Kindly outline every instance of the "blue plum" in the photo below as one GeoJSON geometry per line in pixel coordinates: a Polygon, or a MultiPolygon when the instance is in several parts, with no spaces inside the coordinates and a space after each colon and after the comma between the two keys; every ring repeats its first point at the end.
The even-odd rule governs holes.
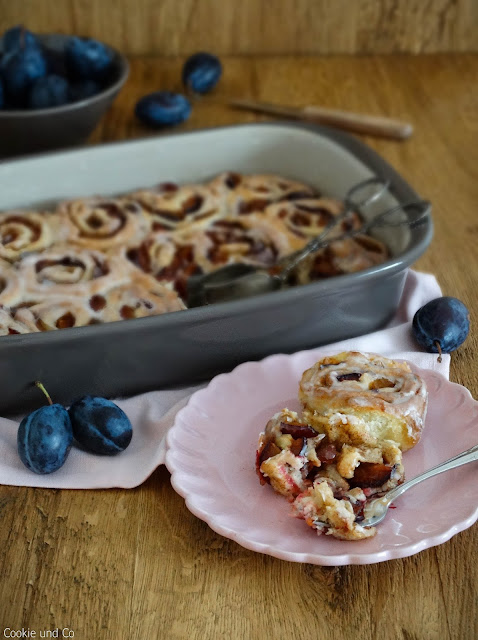
{"type": "Polygon", "coordinates": [[[88,98],[101,92],[101,85],[97,81],[91,80],[81,80],[71,84],[69,93],[70,101],[73,102],[80,101],[88,98]]]}
{"type": "Polygon", "coordinates": [[[30,47],[32,46],[41,47],[38,39],[33,33],[26,29],[21,25],[17,25],[7,30],[3,35],[3,48],[5,52],[15,51],[21,48],[30,47]]]}
{"type": "Polygon", "coordinates": [[[183,94],[166,91],[159,91],[145,96],[138,101],[135,108],[135,114],[140,121],[149,126],[156,127],[161,127],[179,124],[189,118],[191,111],[191,106],[189,101],[183,94]]]}
{"type": "Polygon", "coordinates": [[[65,55],[63,50],[52,49],[47,47],[44,47],[43,51],[47,64],[48,74],[59,75],[59,76],[68,77],[68,71],[66,65],[65,55]]]}
{"type": "Polygon", "coordinates": [[[70,38],[65,47],[65,56],[67,67],[72,78],[100,80],[106,78],[111,69],[113,60],[113,52],[101,42],[93,39],[85,39],[74,36],[70,38]]]}
{"type": "Polygon", "coordinates": [[[38,48],[30,47],[31,48],[20,49],[13,54],[9,55],[3,67],[3,77],[7,98],[14,106],[23,107],[27,105],[29,93],[32,85],[37,79],[46,75],[47,71],[47,65],[44,57],[42,53],[38,48]]]}
{"type": "Polygon", "coordinates": [[[104,455],[114,455],[126,449],[130,443],[133,435],[131,422],[123,410],[114,403],[104,398],[95,396],[84,396],[72,404],[69,409],[69,413],[72,425],[74,437],[78,443],[91,452],[104,455]]]}
{"type": "Polygon", "coordinates": [[[204,94],[212,90],[217,84],[222,74],[222,66],[220,60],[212,54],[204,52],[199,52],[189,57],[184,64],[182,71],[182,80],[185,87],[195,93],[204,94]]]}
{"type": "Polygon", "coordinates": [[[11,51],[9,52],[4,52],[1,57],[0,62],[0,73],[3,77],[3,75],[9,62],[14,56],[16,53],[16,51],[11,51]]]}
{"type": "Polygon", "coordinates": [[[17,434],[17,447],[20,458],[27,468],[38,474],[46,474],[54,472],[65,463],[72,445],[73,435],[71,422],[67,410],[59,404],[52,404],[38,409],[23,418],[19,426],[17,434]]]}
{"type": "Polygon", "coordinates": [[[62,105],[68,103],[69,99],[69,85],[67,80],[61,76],[52,74],[40,78],[32,85],[29,98],[29,106],[33,109],[43,109],[62,105]]]}
{"type": "Polygon", "coordinates": [[[465,340],[469,332],[470,324],[468,308],[458,298],[444,296],[428,302],[415,313],[412,324],[412,329],[416,340],[427,352],[436,353],[450,353],[458,348],[465,340]]]}

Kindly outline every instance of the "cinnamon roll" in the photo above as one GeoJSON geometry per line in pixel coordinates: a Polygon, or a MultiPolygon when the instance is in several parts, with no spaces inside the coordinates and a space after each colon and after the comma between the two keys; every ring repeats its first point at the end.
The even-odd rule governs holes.
{"type": "Polygon", "coordinates": [[[361,524],[364,508],[368,500],[381,495],[404,482],[404,468],[402,462],[402,452],[396,443],[390,440],[382,440],[377,447],[363,446],[353,446],[338,442],[332,442],[327,435],[322,445],[335,453],[335,458],[330,460],[333,454],[329,453],[329,460],[321,463],[320,467],[309,474],[306,488],[296,495],[292,502],[292,515],[302,519],[320,535],[324,534],[345,540],[357,540],[374,536],[377,530],[373,527],[364,528],[361,524]]]}
{"type": "Polygon", "coordinates": [[[196,248],[197,262],[204,272],[208,273],[224,265],[238,262],[265,267],[270,267],[282,258],[304,245],[303,241],[294,236],[280,221],[269,218],[259,213],[241,217],[233,217],[217,220],[191,236],[191,240],[196,248]]]}
{"type": "Polygon", "coordinates": [[[363,527],[357,520],[355,510],[363,510],[365,500],[363,492],[359,489],[352,489],[343,496],[336,498],[334,488],[327,479],[317,479],[310,487],[296,498],[292,504],[292,515],[304,520],[319,535],[326,534],[342,540],[360,540],[372,537],[377,533],[375,527],[363,527]]]}
{"type": "Polygon", "coordinates": [[[57,245],[41,253],[28,255],[18,264],[18,273],[27,296],[41,298],[52,296],[78,296],[88,297],[95,294],[100,293],[116,284],[121,284],[128,281],[130,270],[127,264],[115,256],[98,251],[69,245],[57,245]]]}
{"type": "MultiPolygon", "coordinates": [[[[344,206],[343,202],[329,198],[308,198],[293,201],[276,203],[268,206],[265,212],[267,216],[280,219],[292,233],[307,240],[320,234],[343,212],[344,206]]],[[[330,231],[330,238],[351,230],[356,229],[362,224],[359,215],[352,211],[330,231]]]]}
{"type": "Polygon", "coordinates": [[[185,306],[173,288],[157,281],[154,277],[137,272],[133,275],[128,283],[114,287],[102,295],[97,295],[90,299],[90,304],[97,312],[102,322],[109,322],[139,318],[183,310],[185,306]]]}
{"type": "Polygon", "coordinates": [[[130,319],[160,314],[185,309],[184,305],[175,292],[146,274],[135,273],[130,276],[129,282],[113,286],[101,293],[94,293],[88,297],[74,296],[51,296],[41,301],[29,300],[15,310],[14,319],[27,327],[28,331],[48,331],[130,319]]]}
{"type": "Polygon", "coordinates": [[[100,322],[98,315],[89,307],[88,300],[77,297],[52,297],[48,299],[40,302],[32,302],[27,306],[22,306],[17,309],[14,316],[15,320],[25,325],[29,331],[47,331],[84,326],[100,322]]]}
{"type": "Polygon", "coordinates": [[[262,211],[270,204],[282,200],[292,200],[317,196],[317,191],[305,184],[275,175],[263,174],[244,175],[232,172],[224,172],[211,181],[208,186],[211,191],[226,203],[226,209],[230,215],[245,214],[262,211]]]}
{"type": "Polygon", "coordinates": [[[388,258],[389,254],[387,247],[379,240],[367,235],[361,234],[354,237],[333,241],[327,246],[309,255],[297,266],[291,277],[291,284],[297,285],[304,284],[320,279],[357,272],[382,263],[388,258]]]}
{"type": "Polygon", "coordinates": [[[292,514],[306,521],[319,535],[324,533],[341,539],[354,540],[374,536],[375,528],[362,528],[363,510],[369,497],[383,494],[404,481],[402,452],[414,446],[420,439],[427,407],[427,391],[423,380],[412,372],[408,363],[391,360],[379,355],[356,352],[344,352],[318,361],[315,365],[303,373],[299,386],[299,398],[304,409],[299,413],[284,409],[271,418],[260,436],[256,456],[256,469],[262,484],[269,483],[276,492],[286,497],[292,504],[292,514]]]}
{"type": "Polygon", "coordinates": [[[16,268],[9,263],[0,259],[0,304],[9,307],[14,306],[21,301],[24,293],[24,284],[16,268]]]}
{"type": "Polygon", "coordinates": [[[39,331],[36,327],[32,328],[26,325],[20,321],[15,319],[14,318],[11,313],[8,309],[0,305],[0,336],[20,334],[30,333],[39,331]]]}
{"type": "Polygon", "coordinates": [[[278,260],[301,246],[303,242],[288,232],[281,222],[270,219],[261,214],[252,214],[243,218],[227,218],[210,221],[208,225],[169,233],[163,232],[151,233],[139,246],[121,250],[122,254],[143,271],[153,275],[160,281],[171,282],[178,293],[185,300],[186,294],[187,280],[190,276],[214,271],[224,265],[238,262],[267,267],[273,265],[278,260]]]}
{"type": "Polygon", "coordinates": [[[61,204],[59,210],[62,222],[67,230],[66,242],[90,249],[107,251],[114,247],[136,242],[145,236],[149,229],[148,222],[138,204],[122,199],[105,199],[97,197],[67,201],[61,204]]]}
{"type": "MultiPolygon", "coordinates": [[[[325,451],[322,445],[325,435],[318,432],[300,418],[297,412],[284,409],[272,417],[267,423],[264,431],[260,435],[256,458],[256,468],[261,484],[269,483],[276,492],[292,500],[309,486],[308,477],[314,469],[321,467],[321,450],[325,451]]],[[[332,460],[336,456],[334,449],[332,460]]]]}
{"type": "Polygon", "coordinates": [[[376,530],[361,528],[360,518],[367,499],[374,495],[383,493],[403,482],[404,473],[399,446],[390,441],[383,441],[380,446],[367,446],[353,447],[338,440],[334,441],[326,434],[319,431],[296,412],[284,409],[270,419],[260,437],[256,458],[256,468],[262,485],[269,483],[274,491],[287,498],[292,504],[293,515],[303,519],[320,534],[324,533],[343,539],[353,540],[373,536],[376,530]]]}
{"type": "Polygon", "coordinates": [[[0,258],[14,263],[27,253],[40,251],[52,245],[57,239],[61,233],[58,216],[50,212],[22,211],[10,211],[0,213],[0,258]]]}
{"type": "Polygon", "coordinates": [[[172,230],[192,224],[200,224],[208,221],[212,218],[219,217],[224,214],[220,206],[220,202],[210,190],[200,185],[186,185],[180,186],[173,183],[162,183],[155,188],[139,190],[129,195],[127,199],[141,207],[150,224],[152,231],[165,231],[172,230]]]}
{"type": "MultiPolygon", "coordinates": [[[[184,308],[187,292],[187,281],[191,276],[211,272],[230,263],[246,263],[267,269],[304,246],[309,239],[324,230],[343,210],[343,203],[320,195],[314,188],[300,182],[275,175],[225,172],[204,184],[177,185],[168,181],[150,189],[143,189],[117,197],[100,197],[80,198],[60,203],[55,212],[15,211],[0,212],[0,303],[9,307],[16,318],[34,330],[45,330],[154,314],[184,308]],[[70,302],[71,315],[65,310],[70,302]]],[[[362,270],[385,260],[388,252],[382,243],[365,234],[344,240],[337,240],[300,263],[290,276],[288,285],[301,284],[320,278],[362,270]]],[[[356,213],[351,213],[331,232],[331,236],[356,228],[361,221],[356,213]]]]}
{"type": "Polygon", "coordinates": [[[321,359],[303,374],[299,386],[299,398],[304,408],[304,413],[309,421],[333,440],[346,438],[345,443],[372,445],[384,440],[394,441],[404,452],[414,446],[420,440],[427,409],[427,392],[425,382],[404,362],[394,361],[381,356],[352,351],[321,359]]]}
{"type": "Polygon", "coordinates": [[[141,244],[120,250],[120,254],[123,258],[142,271],[155,277],[158,281],[171,284],[182,299],[186,300],[187,290],[187,281],[190,276],[203,273],[203,270],[197,261],[197,248],[189,234],[161,232],[150,233],[141,244]]]}

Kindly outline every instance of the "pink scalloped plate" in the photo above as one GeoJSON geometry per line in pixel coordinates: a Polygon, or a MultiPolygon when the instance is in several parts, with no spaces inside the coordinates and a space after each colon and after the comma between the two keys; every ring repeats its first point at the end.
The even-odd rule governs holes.
{"type": "MultiPolygon", "coordinates": [[[[389,512],[374,538],[361,541],[341,541],[325,535],[319,536],[302,521],[291,516],[289,502],[273,492],[269,485],[261,486],[255,471],[255,452],[259,435],[270,417],[285,406],[298,411],[297,390],[302,372],[317,360],[314,350],[290,355],[273,355],[259,362],[248,362],[240,365],[230,373],[216,376],[207,387],[193,394],[189,402],[177,415],[175,423],[168,434],[166,463],[174,489],[185,498],[188,509],[220,534],[251,550],[289,561],[334,566],[352,564],[367,564],[406,557],[447,541],[455,534],[471,526],[478,518],[478,463],[473,463],[432,478],[409,490],[389,512]]],[[[478,404],[466,388],[451,382],[436,372],[413,367],[426,381],[429,393],[429,407],[421,442],[403,455],[406,477],[410,478],[478,443],[478,404]]]]}

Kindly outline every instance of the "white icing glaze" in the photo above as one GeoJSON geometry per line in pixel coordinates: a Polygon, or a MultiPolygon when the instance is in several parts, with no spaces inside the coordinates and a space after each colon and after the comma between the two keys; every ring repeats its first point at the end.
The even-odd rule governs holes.
{"type": "Polygon", "coordinates": [[[402,418],[406,418],[410,428],[412,421],[421,428],[426,413],[427,393],[424,381],[412,372],[408,364],[387,359],[383,357],[361,352],[350,352],[343,355],[343,359],[339,358],[337,362],[333,362],[334,358],[322,360],[304,373],[300,384],[301,398],[304,405],[315,408],[317,403],[313,398],[329,398],[335,407],[339,402],[348,407],[379,409],[389,414],[402,418]],[[357,378],[347,379],[342,376],[357,376],[357,378]]]}

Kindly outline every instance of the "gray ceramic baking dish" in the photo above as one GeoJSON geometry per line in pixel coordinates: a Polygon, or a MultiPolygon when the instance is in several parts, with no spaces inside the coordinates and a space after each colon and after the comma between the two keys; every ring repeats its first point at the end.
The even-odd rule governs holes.
{"type": "MultiPolygon", "coordinates": [[[[67,404],[80,395],[88,393],[116,397],[202,380],[231,369],[239,363],[279,352],[287,353],[364,334],[382,327],[397,309],[408,267],[425,251],[432,238],[432,223],[430,215],[425,223],[413,229],[405,228],[382,230],[382,238],[392,250],[392,257],[378,266],[359,272],[242,300],[216,304],[158,316],[42,333],[0,337],[0,412],[5,413],[22,411],[42,404],[41,395],[32,383],[39,379],[45,384],[55,401],[67,404]]],[[[350,186],[375,174],[390,181],[390,195],[385,198],[390,205],[418,199],[417,193],[379,155],[354,137],[327,128],[286,122],[245,124],[97,146],[0,163],[0,210],[29,206],[44,207],[64,198],[100,194],[115,194],[164,181],[203,181],[226,169],[246,173],[276,173],[316,186],[327,195],[343,197],[350,186]]],[[[367,215],[374,215],[373,206],[367,215]]]]}

